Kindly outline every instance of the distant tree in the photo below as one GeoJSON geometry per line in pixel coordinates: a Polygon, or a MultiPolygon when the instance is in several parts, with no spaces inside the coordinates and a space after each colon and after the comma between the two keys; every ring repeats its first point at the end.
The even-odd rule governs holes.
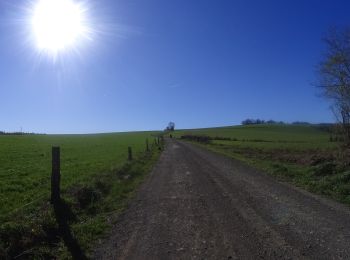
{"type": "Polygon", "coordinates": [[[310,123],[308,122],[300,121],[296,121],[291,123],[294,125],[310,125],[310,123]]]}
{"type": "Polygon", "coordinates": [[[265,123],[270,124],[276,124],[276,121],[272,120],[269,120],[265,123]]]}
{"type": "Polygon", "coordinates": [[[251,125],[256,123],[257,122],[253,119],[245,119],[247,120],[243,120],[241,124],[244,125],[251,125]]]}
{"type": "Polygon", "coordinates": [[[266,120],[258,119],[246,119],[241,122],[242,125],[249,125],[266,124],[286,124],[282,121],[279,121],[279,122],[272,120],[264,121],[266,120]]]}
{"type": "Polygon", "coordinates": [[[343,130],[344,136],[348,144],[350,143],[350,28],[343,29],[332,29],[326,36],[324,40],[327,50],[319,65],[318,69],[319,79],[317,85],[322,89],[322,95],[331,101],[331,107],[338,121],[341,125],[343,130]]]}
{"type": "Polygon", "coordinates": [[[265,124],[265,120],[260,119],[256,119],[255,122],[255,124],[265,124]]]}
{"type": "Polygon", "coordinates": [[[265,124],[266,122],[265,120],[257,119],[248,119],[244,120],[240,123],[243,125],[250,125],[261,124],[265,124]]]}
{"type": "Polygon", "coordinates": [[[175,123],[173,122],[169,122],[168,126],[166,128],[167,131],[174,131],[175,129],[175,123]]]}

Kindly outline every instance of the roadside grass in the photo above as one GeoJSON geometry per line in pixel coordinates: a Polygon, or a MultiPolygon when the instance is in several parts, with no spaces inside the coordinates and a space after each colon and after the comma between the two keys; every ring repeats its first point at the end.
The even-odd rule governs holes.
{"type": "Polygon", "coordinates": [[[135,190],[156,162],[160,152],[157,146],[153,144],[154,137],[152,132],[139,132],[137,133],[123,133],[94,135],[20,136],[0,136],[0,161],[1,165],[0,172],[0,204],[0,259],[11,259],[15,257],[30,258],[51,258],[70,259],[70,253],[59,233],[53,209],[49,202],[51,163],[51,145],[57,145],[61,146],[61,176],[64,213],[70,226],[71,232],[85,254],[89,255],[91,247],[100,238],[107,234],[108,227],[113,223],[113,218],[123,209],[135,190]],[[131,163],[127,161],[127,146],[132,146],[134,159],[131,163]],[[150,140],[151,152],[145,152],[145,145],[146,137],[150,140]]]}
{"type": "Polygon", "coordinates": [[[184,135],[191,136],[207,136],[208,140],[204,142],[194,142],[208,149],[245,162],[274,176],[279,180],[291,182],[297,186],[302,187],[312,192],[324,195],[332,198],[336,200],[350,205],[350,170],[347,159],[345,159],[340,148],[340,144],[335,142],[330,142],[330,133],[311,125],[259,125],[257,126],[242,126],[206,129],[184,130],[176,131],[173,135],[179,138],[184,135]]]}

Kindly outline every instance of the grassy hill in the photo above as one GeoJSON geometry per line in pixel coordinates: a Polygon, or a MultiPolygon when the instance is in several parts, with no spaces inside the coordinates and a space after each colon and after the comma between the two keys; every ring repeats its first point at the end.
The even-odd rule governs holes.
{"type": "Polygon", "coordinates": [[[146,138],[153,142],[152,132],[141,132],[137,133],[126,133],[83,135],[35,135],[13,136],[0,136],[0,202],[1,206],[0,211],[0,216],[26,204],[38,198],[49,195],[51,167],[51,146],[56,145],[61,147],[61,172],[62,188],[65,189],[78,183],[89,181],[90,177],[99,173],[105,173],[121,166],[127,159],[127,147],[132,146],[135,155],[144,152],[146,138]]]}
{"type": "Polygon", "coordinates": [[[311,145],[328,147],[330,145],[334,145],[329,142],[329,133],[317,127],[317,125],[249,125],[245,126],[235,126],[211,128],[196,129],[178,130],[174,133],[177,137],[185,134],[202,135],[207,135],[211,137],[221,137],[235,139],[239,141],[255,142],[258,141],[285,143],[302,143],[311,145]]]}
{"type": "Polygon", "coordinates": [[[138,184],[149,171],[159,155],[158,147],[153,146],[151,152],[145,154],[146,144],[146,138],[152,146],[155,132],[131,132],[123,133],[80,135],[0,135],[0,258],[11,258],[29,250],[28,258],[39,258],[46,257],[50,258],[60,250],[62,255],[66,254],[62,241],[57,234],[55,220],[49,201],[50,191],[51,161],[51,146],[61,146],[61,178],[62,196],[66,202],[69,209],[73,212],[75,220],[71,222],[73,230],[82,246],[87,249],[96,238],[106,230],[108,213],[121,209],[138,184]],[[128,146],[132,147],[135,160],[128,162],[128,146]],[[39,249],[31,250],[40,244],[39,249]]]}

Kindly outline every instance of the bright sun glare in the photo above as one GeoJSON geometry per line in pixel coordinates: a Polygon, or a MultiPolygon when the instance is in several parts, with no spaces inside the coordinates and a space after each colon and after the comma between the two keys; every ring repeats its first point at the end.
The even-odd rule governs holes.
{"type": "Polygon", "coordinates": [[[31,20],[31,24],[37,47],[41,50],[49,51],[55,53],[57,53],[68,48],[73,47],[88,33],[88,29],[85,24],[84,10],[82,6],[72,0],[38,0],[34,6],[31,20]]]}

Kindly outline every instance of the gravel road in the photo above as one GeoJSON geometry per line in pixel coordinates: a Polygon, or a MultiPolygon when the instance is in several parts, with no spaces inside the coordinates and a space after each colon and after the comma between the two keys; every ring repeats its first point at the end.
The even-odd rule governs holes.
{"type": "Polygon", "coordinates": [[[111,237],[101,243],[95,253],[95,259],[350,259],[350,211],[348,207],[312,194],[287,184],[278,182],[271,177],[240,162],[214,153],[188,143],[168,139],[159,161],[148,178],[139,190],[136,197],[125,212],[121,215],[113,228],[111,237]]]}

